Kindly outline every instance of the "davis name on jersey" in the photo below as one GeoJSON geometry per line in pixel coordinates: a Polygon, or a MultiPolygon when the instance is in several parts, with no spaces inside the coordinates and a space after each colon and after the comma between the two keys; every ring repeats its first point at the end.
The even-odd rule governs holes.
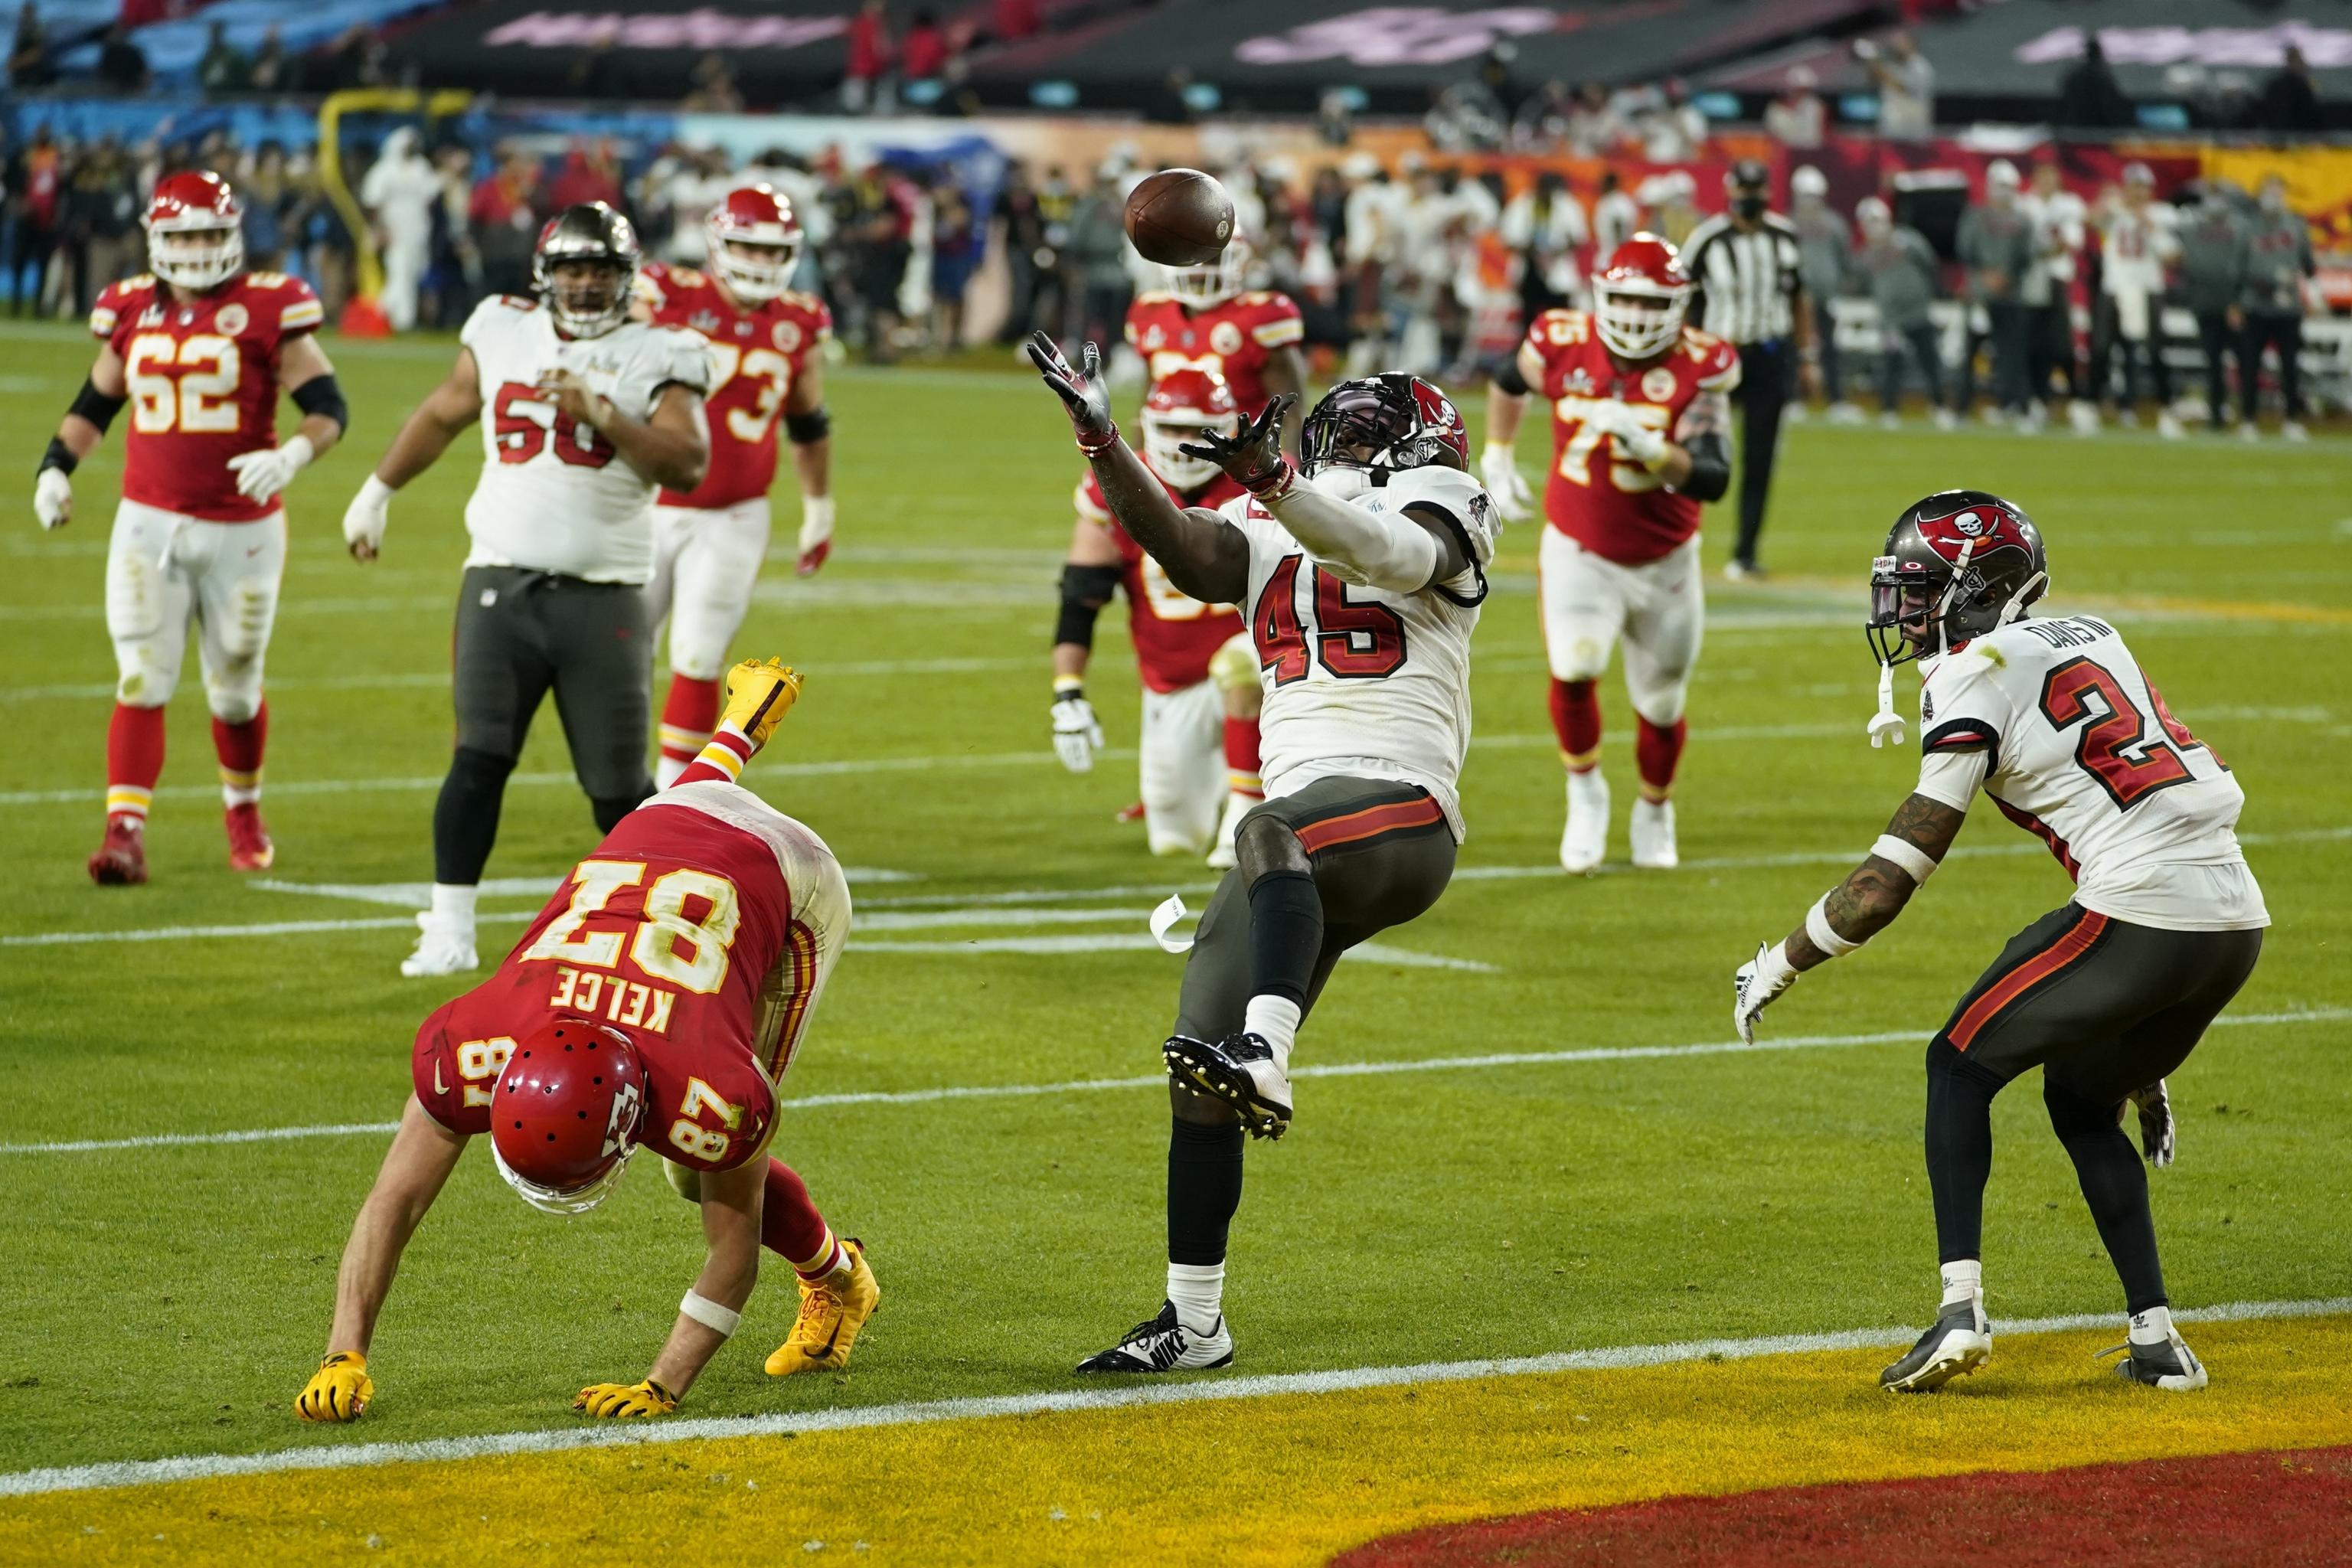
{"type": "Polygon", "coordinates": [[[283,342],[320,326],[323,308],[307,284],[279,273],[243,273],[191,300],[174,301],[167,286],[146,275],[109,285],[96,300],[89,325],[122,359],[130,418],[121,494],[128,500],[208,521],[250,521],[278,510],[280,500],[257,501],[239,493],[229,458],[275,446],[279,353],[283,342]]]}
{"type": "Polygon", "coordinates": [[[538,384],[543,374],[559,367],[571,370],[632,419],[647,419],[664,390],[676,384],[703,395],[709,388],[710,363],[705,342],[689,331],[631,321],[593,339],[567,339],[536,300],[495,295],[477,308],[460,335],[476,360],[483,405],[484,468],[465,512],[473,545],[466,564],[520,566],[599,582],[646,583],[653,566],[652,518],[656,486],[628,464],[600,434],[562,416],[538,384]]]}
{"type": "Polygon", "coordinates": [[[1124,336],[1144,359],[1149,381],[1155,383],[1174,370],[1190,367],[1223,375],[1244,420],[1256,416],[1272,398],[1263,378],[1271,352],[1303,341],[1303,319],[1297,304],[1283,293],[1253,290],[1204,309],[1192,310],[1165,291],[1140,294],[1128,310],[1124,336]]]}
{"type": "Polygon", "coordinates": [[[2250,929],[2269,920],[2233,831],[2245,796],[2223,762],[2174,716],[2111,625],[2088,615],[2019,621],[1956,648],[1928,666],[1921,696],[1923,764],[1919,792],[1964,811],[1979,782],[2007,817],[2043,839],[2077,883],[2076,901],[2088,910],[2137,923],[2171,930],[2250,929]]]}
{"type": "Polygon", "coordinates": [[[692,492],[661,491],[661,505],[715,510],[766,495],[774,479],[779,456],[778,426],[790,388],[833,331],[826,304],[813,295],[789,291],[760,305],[747,307],[730,299],[713,277],[691,268],[656,262],[645,265],[636,283],[656,324],[691,331],[708,341],[710,367],[708,409],[712,454],[704,481],[692,492]]]}
{"type": "MultiPolygon", "coordinates": [[[[1074,502],[1080,516],[1106,529],[1120,553],[1122,587],[1129,605],[1130,633],[1143,682],[1152,691],[1165,693],[1190,688],[1208,679],[1210,663],[1218,649],[1242,630],[1241,615],[1234,605],[1209,605],[1182,593],[1169,580],[1163,568],[1125,532],[1111,512],[1091,470],[1078,485],[1074,502]]],[[[1191,498],[1168,488],[1177,505],[1220,509],[1245,492],[1222,472],[1191,498]]]]}
{"type": "MultiPolygon", "coordinates": [[[[1394,780],[1425,788],[1441,805],[1457,843],[1466,835],[1456,785],[1470,738],[1469,647],[1481,604],[1475,571],[1418,593],[1402,595],[1349,584],[1309,558],[1302,545],[1256,501],[1245,495],[1222,506],[1219,513],[1243,533],[1250,547],[1249,596],[1244,609],[1262,668],[1261,771],[1267,797],[1281,798],[1324,776],[1349,776],[1394,780]]],[[[1427,467],[1401,471],[1351,503],[1377,513],[1424,503],[1458,517],[1493,502],[1478,481],[1453,468],[1427,467]]]]}
{"type": "Polygon", "coordinates": [[[1544,500],[1549,523],[1595,553],[1626,565],[1664,558],[1699,530],[1700,502],[1666,488],[1658,475],[1618,452],[1614,441],[1586,422],[1593,402],[1612,399],[1623,402],[1644,424],[1673,437],[1690,404],[1703,393],[1727,393],[1738,384],[1738,352],[1724,341],[1688,326],[1659,363],[1629,373],[1620,370],[1593,330],[1589,311],[1552,309],[1530,324],[1526,342],[1543,361],[1542,380],[1532,388],[1551,405],[1555,435],[1554,460],[1544,500]]]}

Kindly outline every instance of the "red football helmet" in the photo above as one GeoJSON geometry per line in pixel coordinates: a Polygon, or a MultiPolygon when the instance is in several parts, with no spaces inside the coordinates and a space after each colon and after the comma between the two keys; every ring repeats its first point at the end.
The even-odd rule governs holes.
{"type": "Polygon", "coordinates": [[[730,292],[745,303],[762,303],[785,292],[802,255],[805,236],[788,198],[765,183],[758,183],[736,189],[710,209],[705,220],[709,267],[723,279],[730,292]]]}
{"type": "Polygon", "coordinates": [[[1646,361],[1668,350],[1679,338],[1693,286],[1674,246],[1657,236],[1643,231],[1623,241],[1592,279],[1595,325],[1605,347],[1622,361],[1646,361]]]}
{"type": "Polygon", "coordinates": [[[1153,384],[1143,404],[1142,421],[1146,453],[1152,468],[1170,484],[1186,492],[1205,486],[1219,470],[1214,461],[1185,455],[1179,448],[1187,442],[1196,442],[1205,429],[1232,437],[1239,428],[1239,410],[1225,380],[1213,371],[1187,366],[1171,372],[1153,384]]]}
{"type": "Polygon", "coordinates": [[[194,289],[208,289],[234,277],[243,267],[242,205],[230,186],[220,175],[207,171],[182,171],[159,181],[142,222],[147,235],[151,269],[166,282],[194,289]]]}
{"type": "Polygon", "coordinates": [[[614,1188],[635,1148],[646,1105],[644,1072],[634,1045],[617,1029],[583,1017],[557,1016],[516,1043],[493,1089],[489,1110],[494,1161],[501,1175],[528,1204],[544,1212],[569,1215],[590,1210],[614,1188]]]}
{"type": "Polygon", "coordinates": [[[1325,488],[1333,488],[1322,477],[1328,469],[1360,472],[1365,488],[1383,484],[1390,473],[1434,465],[1468,472],[1466,427],[1457,409],[1436,385],[1404,373],[1390,373],[1336,384],[1306,417],[1301,437],[1301,470],[1325,488]]]}

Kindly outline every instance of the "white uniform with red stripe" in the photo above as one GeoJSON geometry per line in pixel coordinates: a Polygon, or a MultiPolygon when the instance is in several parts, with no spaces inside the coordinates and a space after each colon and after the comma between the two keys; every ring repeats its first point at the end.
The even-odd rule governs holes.
{"type": "MultiPolygon", "coordinates": [[[[1250,544],[1249,592],[1243,609],[1262,670],[1262,776],[1268,799],[1282,798],[1325,776],[1391,780],[1426,789],[1438,803],[1457,842],[1466,834],[1456,785],[1470,737],[1469,649],[1479,614],[1479,584],[1475,571],[1416,593],[1399,594],[1349,584],[1311,560],[1304,547],[1251,497],[1244,495],[1218,510],[1250,544]]],[[[1458,516],[1493,502],[1477,480],[1451,468],[1423,467],[1398,474],[1352,503],[1377,513],[1423,502],[1458,516]]]]}
{"type": "Polygon", "coordinates": [[[2077,884],[2074,901],[2089,910],[2137,924],[2171,931],[2244,930],[2270,923],[2260,890],[2233,833],[2245,796],[2228,767],[2173,716],[2114,627],[2095,616],[2074,616],[2020,621],[1962,646],[1927,666],[1920,700],[1924,758],[1918,793],[1964,811],[1980,786],[2009,818],[2043,838],[2077,884]]]}

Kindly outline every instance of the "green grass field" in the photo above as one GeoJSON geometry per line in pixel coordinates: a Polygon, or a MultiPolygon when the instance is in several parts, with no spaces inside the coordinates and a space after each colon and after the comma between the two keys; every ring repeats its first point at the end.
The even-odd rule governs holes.
{"type": "MultiPolygon", "coordinates": [[[[375,1347],[378,1405],[354,1432],[304,1429],[288,1408],[321,1350],[337,1256],[385,1142],[380,1132],[78,1152],[26,1145],[392,1120],[417,1021],[464,983],[401,980],[407,909],[380,886],[430,879],[429,814],[449,743],[446,642],[476,448],[465,444],[399,500],[383,560],[363,570],[344,556],[337,520],[404,414],[446,366],[448,344],[331,342],[357,426],[289,495],[294,541],[271,661],[268,814],[280,850],[268,882],[228,873],[195,661],[175,702],[143,889],[93,889],[111,669],[100,595],[121,433],[76,478],[79,521],[43,536],[28,506],[32,463],[90,357],[79,334],[8,332],[0,403],[19,479],[0,506],[0,821],[15,885],[0,930],[0,1469],[560,1426],[583,1382],[640,1376],[701,1253],[691,1214],[647,1168],[593,1216],[565,1223],[526,1210],[474,1151],[414,1246],[375,1347]]],[[[1828,430],[1790,436],[1767,549],[1771,584],[1730,589],[1715,579],[1681,801],[1682,869],[1634,876],[1622,866],[1633,757],[1622,686],[1605,686],[1620,815],[1612,874],[1570,881],[1552,864],[1561,810],[1533,591],[1534,531],[1511,533],[1479,637],[1463,873],[1433,912],[1385,940],[1435,964],[1348,963],[1302,1037],[1302,1063],[1375,1063],[1727,1041],[1730,972],[1865,847],[1914,777],[1913,753],[1872,752],[1860,583],[1890,517],[1921,492],[1956,483],[1999,489],[2034,513],[2051,541],[2055,605],[2112,614],[2180,713],[2245,782],[2249,850],[2277,923],[2252,984],[2175,1082],[2182,1152],[2156,1201],[2179,1304],[2352,1295],[2346,958],[2352,458],[2346,447],[1828,430]]],[[[1179,962],[1134,945],[1159,896],[1208,888],[1202,868],[1153,859],[1113,814],[1132,798],[1136,701],[1116,616],[1107,616],[1093,692],[1118,750],[1089,777],[1065,774],[1046,746],[1046,648],[1075,462],[1057,408],[1025,373],[904,370],[835,376],[840,545],[819,579],[792,579],[790,516],[739,653],[781,653],[810,673],[803,703],[744,782],[823,833],[860,880],[858,930],[786,1089],[792,1099],[989,1086],[1079,1085],[1038,1094],[810,1105],[787,1111],[775,1150],[803,1172],[837,1229],[868,1240],[887,1300],[846,1376],[775,1383],[759,1366],[791,1319],[789,1281],[775,1270],[688,1407],[713,1415],[1046,1389],[1159,1302],[1165,1102],[1148,1079],[1172,1013],[1179,962]]],[[[2058,866],[1988,809],[1897,928],[1776,1005],[1765,1029],[1786,1051],[1627,1057],[1305,1079],[1293,1135],[1252,1151],[1227,1298],[1244,1371],[1305,1371],[1678,1340],[1916,1323],[1934,1300],[1934,1244],[1918,1149],[1921,1044],[2005,937],[2067,896],[2058,866]]],[[[2119,1310],[2118,1291],[2031,1086],[2000,1102],[1986,1267],[1995,1318],[2119,1310]]],[[[596,837],[547,710],[509,795],[491,877],[551,886],[596,837]]],[[[488,896],[487,950],[541,895],[488,896]]]]}

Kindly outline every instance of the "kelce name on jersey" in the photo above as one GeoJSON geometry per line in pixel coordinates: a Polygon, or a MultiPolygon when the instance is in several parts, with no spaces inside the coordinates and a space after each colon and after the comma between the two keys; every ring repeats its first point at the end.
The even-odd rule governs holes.
{"type": "Polygon", "coordinates": [[[2021,623],[2024,629],[2041,639],[2053,649],[2084,646],[2104,637],[2116,636],[2114,628],[2095,616],[2084,615],[2054,619],[2024,621],[2021,623]]]}
{"type": "Polygon", "coordinates": [[[557,984],[548,1002],[549,1009],[594,1017],[601,1004],[605,1020],[666,1036],[677,994],[665,988],[625,980],[595,971],[557,966],[557,984]]]}

